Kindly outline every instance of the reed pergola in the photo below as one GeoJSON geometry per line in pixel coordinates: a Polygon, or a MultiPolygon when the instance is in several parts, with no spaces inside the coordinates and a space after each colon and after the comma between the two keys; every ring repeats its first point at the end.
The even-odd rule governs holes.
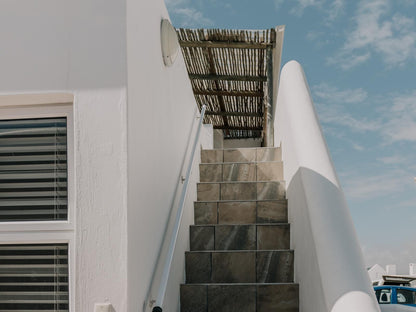
{"type": "Polygon", "coordinates": [[[284,27],[280,26],[275,29],[259,30],[194,29],[176,29],[196,101],[200,109],[204,104],[208,105],[204,122],[213,124],[214,129],[223,129],[224,139],[263,138],[267,141],[267,131],[273,110],[273,85],[277,80],[273,62],[277,56],[279,68],[284,27]]]}

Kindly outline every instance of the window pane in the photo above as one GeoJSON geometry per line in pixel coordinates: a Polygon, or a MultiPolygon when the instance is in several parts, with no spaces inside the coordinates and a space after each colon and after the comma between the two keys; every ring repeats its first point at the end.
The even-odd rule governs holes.
{"type": "Polygon", "coordinates": [[[402,289],[397,289],[397,302],[403,304],[416,304],[416,297],[415,299],[416,292],[410,290],[402,289]]]}
{"type": "Polygon", "coordinates": [[[20,119],[16,120],[0,120],[0,221],[30,221],[53,220],[67,220],[67,122],[65,117],[57,118],[20,119]]]}
{"type": "Polygon", "coordinates": [[[68,311],[69,304],[68,283],[68,244],[44,244],[20,245],[0,245],[0,311],[26,311],[30,310],[37,311],[68,311]]]}

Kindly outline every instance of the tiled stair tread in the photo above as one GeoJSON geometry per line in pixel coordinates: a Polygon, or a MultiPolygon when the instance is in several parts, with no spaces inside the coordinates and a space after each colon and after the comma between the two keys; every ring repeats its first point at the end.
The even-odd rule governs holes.
{"type": "Polygon", "coordinates": [[[282,160],[281,149],[273,147],[274,148],[241,148],[237,149],[235,148],[227,149],[221,150],[223,149],[203,150],[201,152],[201,161],[205,163],[217,162],[254,161],[262,160],[266,161],[275,160],[282,160]]]}
{"type": "Polygon", "coordinates": [[[276,285],[274,286],[281,285],[287,285],[296,286],[300,285],[298,283],[290,282],[281,282],[279,283],[196,283],[188,284],[184,283],[180,285],[182,286],[186,285],[197,286],[261,286],[276,285]]]}
{"type": "Polygon", "coordinates": [[[299,284],[283,283],[253,284],[247,283],[236,283],[234,284],[182,284],[180,288],[181,300],[181,312],[228,312],[232,311],[245,312],[268,312],[272,311],[289,312],[295,312],[299,311],[299,284]]]}
{"type": "Polygon", "coordinates": [[[287,199],[282,199],[280,200],[252,200],[242,201],[238,200],[220,201],[206,201],[194,202],[194,218],[195,224],[205,225],[212,224],[251,224],[256,223],[260,224],[269,223],[287,223],[288,219],[287,199]]]}
{"type": "Polygon", "coordinates": [[[217,251],[185,252],[186,283],[263,283],[276,283],[280,282],[289,283],[294,281],[294,255],[293,250],[270,250],[265,251],[217,251]]]}
{"type": "Polygon", "coordinates": [[[208,250],[268,250],[290,249],[290,226],[287,222],[286,224],[269,224],[265,225],[261,224],[231,225],[227,224],[207,225],[201,225],[191,226],[190,231],[190,247],[191,251],[208,250]]]}
{"type": "Polygon", "coordinates": [[[227,181],[209,182],[199,182],[196,184],[242,184],[259,183],[276,183],[285,184],[285,180],[278,180],[274,181],[227,181]]]}
{"type": "Polygon", "coordinates": [[[255,164],[262,163],[260,164],[267,163],[283,163],[283,161],[281,160],[274,160],[270,161],[264,160],[257,160],[253,161],[240,161],[222,162],[224,161],[218,162],[205,162],[207,163],[202,162],[201,161],[199,165],[219,165],[224,164],[228,165],[233,164],[255,164]]]}
{"type": "Polygon", "coordinates": [[[292,249],[267,249],[263,250],[211,250],[191,251],[185,251],[185,254],[198,253],[253,253],[272,252],[292,252],[293,254],[294,250],[292,249]]]}
{"type": "Polygon", "coordinates": [[[250,200],[252,199],[245,200],[241,200],[238,199],[234,200],[219,200],[211,201],[203,200],[193,202],[195,203],[211,203],[215,202],[220,203],[233,203],[242,202],[240,203],[249,202],[267,202],[286,203],[287,205],[287,199],[256,199],[250,200]]]}

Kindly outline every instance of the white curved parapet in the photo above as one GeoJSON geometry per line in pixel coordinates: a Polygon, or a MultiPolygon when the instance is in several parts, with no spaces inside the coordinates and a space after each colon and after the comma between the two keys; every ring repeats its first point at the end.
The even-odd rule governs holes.
{"type": "Polygon", "coordinates": [[[285,178],[287,185],[287,195],[289,206],[289,221],[291,225],[291,246],[295,251],[295,279],[300,285],[300,311],[309,312],[379,312],[380,308],[376,300],[365,266],[351,217],[320,127],[303,70],[299,63],[292,61],[284,66],[281,74],[274,127],[276,144],[281,144],[285,178]]]}

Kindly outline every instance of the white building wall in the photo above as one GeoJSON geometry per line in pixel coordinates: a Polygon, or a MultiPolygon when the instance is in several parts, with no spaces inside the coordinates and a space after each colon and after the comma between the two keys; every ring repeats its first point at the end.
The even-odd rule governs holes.
{"type": "Polygon", "coordinates": [[[275,129],[275,142],[282,145],[282,156],[284,164],[284,175],[287,185],[287,194],[289,209],[289,221],[291,225],[291,246],[295,252],[295,280],[300,286],[300,311],[345,312],[349,311],[376,312],[379,308],[368,276],[350,214],[324,139],[309,91],[305,75],[299,63],[291,61],[282,68],[276,112],[275,129]]]}
{"type": "MultiPolygon", "coordinates": [[[[192,130],[196,109],[196,105],[181,52],[172,67],[164,67],[161,51],[160,38],[161,18],[169,18],[163,0],[147,1],[139,1],[127,0],[128,104],[128,273],[128,311],[137,311],[141,309],[146,298],[172,202],[179,182],[186,149],[192,138],[192,130]]],[[[176,274],[176,282],[168,285],[166,311],[173,311],[177,309],[179,297],[179,284],[183,279],[183,252],[178,252],[175,257],[174,270],[176,274]]],[[[185,250],[188,243],[188,231],[187,226],[192,220],[192,201],[195,197],[196,186],[191,184],[189,188],[191,192],[188,197],[190,205],[187,209],[179,239],[179,250],[185,250]]]]}
{"type": "MultiPolygon", "coordinates": [[[[71,249],[70,275],[75,276],[71,290],[71,311],[93,311],[95,302],[111,302],[116,311],[127,311],[127,123],[126,88],[126,1],[98,0],[43,0],[25,1],[1,0],[0,5],[0,94],[41,93],[66,92],[74,95],[73,111],[74,117],[75,190],[70,190],[75,205],[69,208],[76,210],[74,237],[71,249]]],[[[25,239],[13,238],[13,234],[0,231],[2,235],[23,243],[25,239]]],[[[29,242],[35,242],[38,235],[35,230],[29,242]]],[[[58,238],[55,233],[50,232],[51,241],[58,238]]]]}

